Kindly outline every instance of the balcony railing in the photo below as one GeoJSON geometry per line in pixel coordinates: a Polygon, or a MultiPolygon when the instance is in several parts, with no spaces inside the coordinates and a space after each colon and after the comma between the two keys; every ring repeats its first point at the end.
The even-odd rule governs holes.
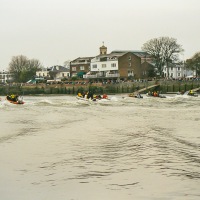
{"type": "Polygon", "coordinates": [[[113,74],[108,74],[104,75],[100,74],[90,75],[83,75],[83,78],[102,78],[106,77],[107,78],[112,78],[119,77],[121,76],[117,73],[113,74]]]}
{"type": "Polygon", "coordinates": [[[113,74],[106,74],[106,77],[117,77],[121,76],[117,73],[113,74]]]}
{"type": "Polygon", "coordinates": [[[95,75],[83,75],[83,78],[97,78],[98,77],[96,73],[95,75]]]}

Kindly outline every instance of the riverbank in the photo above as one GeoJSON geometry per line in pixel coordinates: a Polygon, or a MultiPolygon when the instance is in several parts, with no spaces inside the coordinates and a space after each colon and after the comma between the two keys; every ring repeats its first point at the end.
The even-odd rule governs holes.
{"type": "Polygon", "coordinates": [[[83,85],[78,82],[79,83],[65,84],[49,84],[51,85],[43,84],[32,84],[34,85],[26,84],[18,84],[6,85],[0,86],[0,95],[5,95],[13,93],[15,94],[24,95],[50,94],[66,94],[73,95],[78,93],[79,92],[89,91],[89,90],[93,91],[93,93],[103,94],[104,93],[110,94],[131,93],[144,88],[146,88],[148,88],[147,89],[142,92],[145,93],[149,91],[159,91],[163,93],[175,93],[179,91],[180,91],[184,92],[195,88],[199,88],[200,86],[200,81],[148,81],[144,82],[127,82],[111,84],[103,84],[95,83],[83,85]],[[156,83],[156,86],[150,89],[148,89],[149,86],[155,85],[156,83]]]}

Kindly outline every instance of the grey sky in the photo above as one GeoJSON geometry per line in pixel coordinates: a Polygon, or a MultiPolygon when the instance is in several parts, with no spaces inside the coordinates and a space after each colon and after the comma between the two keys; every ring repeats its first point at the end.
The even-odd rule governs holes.
{"type": "Polygon", "coordinates": [[[200,28],[199,24],[200,18],[200,0],[0,0],[0,70],[6,70],[10,61],[13,56],[24,55],[31,59],[32,58],[39,59],[45,67],[58,64],[62,65],[67,60],[72,60],[78,57],[90,56],[94,56],[98,54],[103,41],[108,48],[108,52],[118,49],[127,50],[140,50],[143,44],[150,39],[163,36],[167,36],[176,38],[178,43],[182,45],[185,50],[183,58],[185,59],[190,57],[195,53],[200,51],[200,45],[199,41],[200,35],[200,28]]]}

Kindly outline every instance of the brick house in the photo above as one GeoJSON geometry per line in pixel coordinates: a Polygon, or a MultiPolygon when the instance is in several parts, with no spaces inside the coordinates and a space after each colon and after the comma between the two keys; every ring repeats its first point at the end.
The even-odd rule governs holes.
{"type": "Polygon", "coordinates": [[[155,68],[156,70],[155,64],[149,61],[144,61],[144,63],[143,61],[141,65],[142,75],[142,79],[146,79],[151,77],[155,77],[156,75],[156,73],[155,68]]]}
{"type": "Polygon", "coordinates": [[[89,70],[90,72],[90,65],[91,59],[94,57],[78,57],[80,58],[76,58],[76,59],[71,61],[70,64],[70,76],[72,77],[77,76],[82,78],[84,74],[86,74],[89,70]]]}
{"type": "Polygon", "coordinates": [[[121,50],[113,51],[109,54],[107,54],[107,48],[103,45],[100,49],[100,54],[97,56],[91,59],[90,67],[90,71],[85,75],[83,75],[83,78],[90,79],[88,78],[105,79],[127,79],[131,77],[135,79],[147,78],[146,77],[147,75],[146,71],[150,69],[152,66],[149,62],[152,60],[150,56],[147,52],[141,51],[121,50]],[[142,64],[145,62],[147,64],[142,64]]]}

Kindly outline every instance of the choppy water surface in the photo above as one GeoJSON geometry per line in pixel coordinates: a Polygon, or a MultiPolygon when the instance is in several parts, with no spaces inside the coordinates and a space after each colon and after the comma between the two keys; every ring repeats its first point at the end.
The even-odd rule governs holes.
{"type": "Polygon", "coordinates": [[[0,104],[0,199],[5,200],[58,200],[141,200],[145,199],[156,200],[196,200],[200,199],[200,97],[194,97],[172,96],[165,99],[153,98],[136,99],[121,95],[110,96],[110,101],[89,102],[78,100],[74,97],[64,96],[24,96],[26,104],[22,105],[14,105],[2,100],[0,104]]]}

